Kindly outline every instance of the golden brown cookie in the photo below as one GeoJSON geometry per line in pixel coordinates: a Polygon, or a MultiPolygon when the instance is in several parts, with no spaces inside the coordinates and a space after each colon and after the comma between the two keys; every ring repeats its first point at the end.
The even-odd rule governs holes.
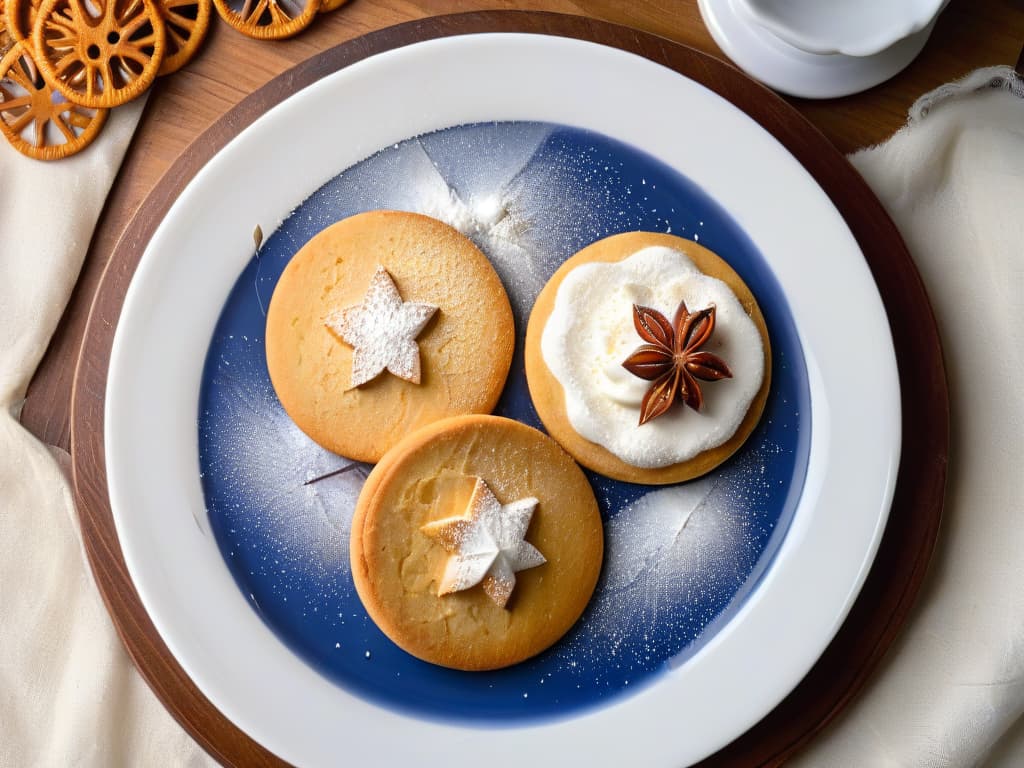
{"type": "MultiPolygon", "coordinates": [[[[556,272],[542,290],[531,313],[526,336],[525,362],[529,388],[536,410],[549,433],[579,462],[590,469],[618,480],[647,484],[666,484],[688,480],[706,473],[724,461],[736,451],[750,435],[760,418],[769,391],[771,358],[768,334],[764,319],[749,288],[727,263],[711,251],[689,240],[661,233],[629,232],[603,239],[585,248],[566,261],[556,272]],[[574,428],[567,414],[564,388],[545,362],[541,348],[541,340],[544,329],[554,309],[559,288],[567,275],[577,267],[592,262],[619,262],[650,246],[663,246],[682,253],[691,260],[702,273],[721,280],[731,289],[756,328],[762,342],[764,361],[763,380],[737,429],[724,443],[701,452],[687,460],[659,467],[642,467],[629,464],[603,446],[584,437],[574,428]]],[[[671,324],[676,306],[661,308],[671,324]]],[[[638,334],[635,347],[643,345],[645,340],[638,334]]],[[[701,307],[689,307],[694,313],[701,307]]]]}
{"type": "Polygon", "coordinates": [[[268,310],[266,348],[270,377],[284,409],[304,432],[325,448],[358,461],[375,462],[407,433],[434,421],[454,415],[491,412],[501,393],[510,366],[514,341],[513,317],[506,292],[488,259],[461,233],[436,219],[406,212],[374,211],[347,218],[316,235],[291,260],[277,284],[268,310]]]}
{"type": "Polygon", "coordinates": [[[537,654],[557,641],[578,620],[596,585],[603,555],[603,528],[596,501],[584,473],[554,441],[531,427],[498,416],[460,416],[433,424],[407,437],[383,458],[370,475],[359,498],[352,524],[350,551],[353,575],[358,594],[372,619],[399,647],[426,661],[462,670],[487,670],[511,665],[537,654]],[[475,569],[477,576],[487,570],[479,584],[459,589],[458,576],[475,569]],[[509,587],[509,563],[519,567],[509,587]]]}

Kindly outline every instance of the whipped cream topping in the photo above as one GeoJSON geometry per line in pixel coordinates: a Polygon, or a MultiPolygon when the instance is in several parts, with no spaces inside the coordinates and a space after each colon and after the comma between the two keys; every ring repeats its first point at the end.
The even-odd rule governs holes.
{"type": "Polygon", "coordinates": [[[627,464],[641,468],[657,468],[683,462],[727,441],[736,432],[764,379],[764,351],[761,335],[733,292],[724,282],[704,274],[682,253],[663,246],[647,247],[616,263],[584,263],[566,275],[557,292],[554,307],[542,333],[541,352],[547,367],[563,387],[568,421],[581,436],[602,446],[627,464]],[[734,376],[702,387],[705,402],[700,413],[678,404],[658,418],[638,427],[640,404],[651,383],[627,372],[621,364],[642,342],[633,325],[633,304],[654,308],[671,318],[681,300],[693,311],[716,305],[716,330],[704,349],[717,355],[727,362],[734,376]]]}

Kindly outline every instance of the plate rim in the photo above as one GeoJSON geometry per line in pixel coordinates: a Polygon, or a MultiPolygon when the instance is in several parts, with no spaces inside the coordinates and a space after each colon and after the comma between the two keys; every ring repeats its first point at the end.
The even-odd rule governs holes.
{"type": "MultiPolygon", "coordinates": [[[[274,752],[311,765],[330,764],[335,740],[331,712],[342,706],[349,729],[388,723],[410,740],[459,742],[462,753],[495,747],[509,759],[525,734],[531,755],[559,749],[569,739],[585,743],[590,760],[612,760],[620,723],[658,764],[692,763],[712,753],[762,717],[795,686],[833,636],[864,580],[887,518],[899,452],[899,386],[885,311],[857,244],[832,203],[792,155],[744,113],[694,81],[627,53],[589,42],[509,33],[425,41],[381,54],[326,77],[266,113],[206,164],[176,201],[148,243],[129,287],[111,351],[106,410],[108,485],[114,520],[130,575],[158,631],[181,665],[217,707],[274,752]],[[278,220],[329,178],[384,146],[447,126],[499,119],[534,120],[584,127],[637,146],[681,172],[726,210],[764,256],[784,293],[801,345],[810,391],[809,459],[792,520],[764,575],[685,664],[669,665],[658,682],[569,718],[516,724],[470,727],[445,718],[429,723],[371,703],[298,664],[295,654],[255,614],[211,545],[198,473],[200,447],[195,415],[211,334],[241,271],[252,262],[249,222],[278,220]],[[796,228],[777,206],[763,204],[767,190],[782,194],[802,223],[796,228]],[[168,289],[189,298],[187,314],[158,298],[168,289]],[[875,354],[872,378],[858,377],[857,358],[875,354]],[[241,658],[263,670],[258,683],[231,663],[241,658]],[[335,124],[347,115],[362,116],[337,139],[335,124]],[[273,194],[258,193],[268,169],[276,179],[273,194]],[[307,125],[301,145],[285,143],[298,124],[307,125]],[[745,688],[743,696],[716,697],[722,685],[745,688]],[[838,405],[865,401],[874,405],[868,413],[838,405]],[[653,103],[659,120],[635,121],[653,103]],[[270,700],[257,695],[268,683],[279,693],[270,700]],[[174,512],[184,503],[199,525],[174,512]],[[830,259],[812,261],[823,245],[830,259]],[[378,96],[387,83],[393,84],[387,100],[378,96]],[[682,738],[662,739],[677,728],[682,738]]],[[[405,737],[374,748],[394,760],[413,758],[405,737]]]]}
{"type": "MultiPolygon", "coordinates": [[[[475,16],[478,22],[482,21],[485,23],[497,20],[499,17],[503,19],[508,19],[509,14],[502,14],[501,12],[497,12],[492,14],[470,14],[467,16],[475,16]],[[487,18],[480,18],[482,17],[489,17],[487,18]]],[[[139,216],[147,209],[153,196],[152,194],[143,205],[138,214],[136,214],[136,220],[135,218],[130,226],[129,224],[129,229],[125,236],[126,237],[138,223],[139,216]]],[[[531,16],[535,17],[539,16],[543,17],[543,21],[546,25],[550,25],[553,21],[551,16],[543,14],[526,14],[527,16],[531,16]]],[[[107,275],[105,275],[103,282],[99,291],[97,294],[97,302],[99,302],[100,298],[104,293],[104,289],[107,284],[107,275]]],[[[73,413],[73,437],[76,437],[79,433],[77,426],[79,423],[79,419],[75,417],[74,412],[73,413]]],[[[75,404],[77,404],[78,400],[78,396],[81,388],[78,386],[79,382],[79,376],[76,375],[75,404]]],[[[75,462],[76,472],[76,488],[79,486],[78,479],[80,477],[79,466],[79,462],[77,461],[75,462]]],[[[124,238],[122,240],[119,244],[115,249],[115,254],[119,253],[123,250],[124,238]]],[[[626,29],[624,28],[616,28],[612,25],[607,25],[603,23],[598,23],[597,22],[598,26],[603,26],[607,27],[612,28],[612,31],[626,29]]],[[[469,30],[472,31],[523,31],[521,30],[513,30],[501,29],[497,30],[493,29],[482,30],[481,28],[477,30],[469,30]]],[[[87,350],[90,345],[87,343],[83,345],[82,360],[84,362],[87,350]]],[[[91,314],[89,323],[91,327],[95,319],[96,305],[94,305],[94,310],[91,314]]],[[[451,27],[446,25],[441,30],[442,34],[439,36],[444,36],[445,32],[451,33],[451,27]]],[[[521,14],[517,13],[515,14],[511,14],[517,17],[517,21],[521,20],[525,17],[521,14]]],[[[385,30],[381,33],[375,33],[380,34],[391,32],[396,28],[390,28],[389,30],[385,30]]],[[[79,373],[81,374],[84,369],[80,361],[79,373]]],[[[343,48],[346,46],[351,45],[347,43],[342,45],[338,48],[343,48]]],[[[91,333],[86,336],[87,341],[92,337],[91,333]]],[[[630,34],[634,36],[638,34],[633,31],[630,31],[630,34]]],[[[111,265],[115,264],[115,260],[113,257],[111,260],[111,265]]],[[[198,141],[202,142],[206,135],[205,135],[198,140],[198,141]]],[[[123,282],[127,283],[127,277],[123,277],[123,282]]],[[[422,24],[422,22],[413,22],[414,25],[418,24],[422,24]]],[[[564,24],[568,24],[570,22],[562,21],[560,22],[564,24]]],[[[561,35],[564,36],[571,37],[575,35],[568,34],[570,35],[561,35]]],[[[173,173],[175,169],[172,168],[171,172],[169,172],[169,175],[173,173]]],[[[165,182],[161,181],[160,185],[158,185],[158,188],[165,182]]],[[[238,107],[242,107],[247,102],[242,102],[244,103],[238,107]]],[[[157,220],[163,219],[161,215],[157,220]]],[[[91,558],[93,561],[95,567],[95,559],[91,558]]],[[[76,446],[78,443],[77,438],[75,442],[76,446]]],[[[465,19],[465,16],[457,17],[465,19]]],[[[444,17],[450,20],[452,17],[444,17]]],[[[184,182],[182,182],[180,186],[184,186],[184,182]]],[[[819,185],[822,182],[818,179],[819,185]]],[[[703,54],[698,54],[698,56],[703,56],[703,54]]],[[[418,35],[417,37],[422,37],[422,35],[418,35]]],[[[803,163],[806,169],[806,163],[803,163]]],[[[75,411],[78,411],[78,408],[75,408],[75,411]]],[[[732,98],[728,100],[733,101],[732,98]]],[[[602,41],[595,41],[598,42],[604,42],[602,41]]],[[[427,20],[428,22],[433,20],[427,20]]],[[[691,50],[691,56],[693,53],[691,50]]],[[[322,73],[326,75],[326,72],[322,73]]],[[[790,149],[791,153],[792,151],[791,147],[790,149]]],[[[574,22],[577,24],[579,22],[574,22]]],[[[300,65],[301,67],[305,65],[300,65]]],[[[662,40],[662,44],[664,44],[662,40]]],[[[151,221],[154,219],[150,219],[151,221]]],[[[154,223],[154,227],[156,226],[154,223]]],[[[77,450],[75,453],[77,454],[77,450]]],[[[772,133],[771,131],[768,132],[772,133]]],[[[890,224],[891,227],[891,221],[890,224]]],[[[109,273],[109,267],[108,270],[109,273]]]]}

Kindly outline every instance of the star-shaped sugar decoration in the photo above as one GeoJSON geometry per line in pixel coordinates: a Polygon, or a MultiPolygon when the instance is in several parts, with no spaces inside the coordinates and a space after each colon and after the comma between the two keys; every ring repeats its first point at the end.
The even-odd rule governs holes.
{"type": "Polygon", "coordinates": [[[515,573],[544,564],[547,560],[533,545],[525,541],[525,535],[538,500],[531,496],[502,506],[482,478],[477,477],[465,516],[448,518],[426,524],[421,530],[438,541],[450,554],[437,594],[442,595],[467,589],[481,583],[484,591],[498,606],[504,608],[516,584],[515,573]]]}
{"type": "Polygon", "coordinates": [[[353,347],[352,369],[349,389],[354,389],[373,379],[386,369],[399,378],[418,384],[421,377],[419,346],[415,340],[439,307],[421,303],[403,302],[391,276],[384,267],[378,265],[361,303],[334,312],[325,318],[325,325],[343,341],[353,347]]]}

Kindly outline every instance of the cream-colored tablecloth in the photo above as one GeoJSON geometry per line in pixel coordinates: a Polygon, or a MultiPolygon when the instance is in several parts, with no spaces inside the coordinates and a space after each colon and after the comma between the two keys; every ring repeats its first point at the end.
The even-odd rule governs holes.
{"type": "MultiPolygon", "coordinates": [[[[912,620],[863,696],[794,762],[801,766],[913,766],[1024,765],[1024,729],[1012,729],[1024,710],[1024,401],[1019,383],[1024,371],[1024,107],[1019,81],[1008,68],[978,72],[962,84],[940,89],[915,104],[908,126],[885,144],[852,158],[900,227],[924,277],[938,317],[948,362],[953,414],[952,451],[945,521],[931,572],[912,620]]],[[[59,465],[68,458],[34,440],[16,421],[27,386],[67,302],[100,209],[142,107],[118,109],[97,145],[77,158],[52,165],[37,164],[0,147],[0,766],[199,766],[212,762],[168,716],[129,663],[92,583],[80,545],[71,495],[59,465]]]]}
{"type": "Polygon", "coordinates": [[[128,660],[93,583],[81,547],[71,493],[62,468],[68,465],[68,455],[40,444],[17,421],[27,387],[71,294],[101,209],[142,110],[142,102],[115,110],[93,147],[75,157],[48,165],[24,158],[0,140],[0,768],[84,766],[194,766],[214,764],[167,714],[128,660]]]}
{"type": "MultiPolygon", "coordinates": [[[[795,764],[802,766],[945,766],[961,768],[982,763],[1000,738],[1024,713],[1024,387],[1024,132],[1024,85],[1008,67],[980,70],[958,84],[943,87],[920,99],[911,109],[910,124],[884,144],[851,157],[899,227],[921,273],[937,317],[944,350],[951,401],[951,449],[944,519],[930,572],[911,620],[863,695],[795,764]]],[[[1000,745],[1001,764],[1024,766],[1024,751],[1000,745]]]]}

